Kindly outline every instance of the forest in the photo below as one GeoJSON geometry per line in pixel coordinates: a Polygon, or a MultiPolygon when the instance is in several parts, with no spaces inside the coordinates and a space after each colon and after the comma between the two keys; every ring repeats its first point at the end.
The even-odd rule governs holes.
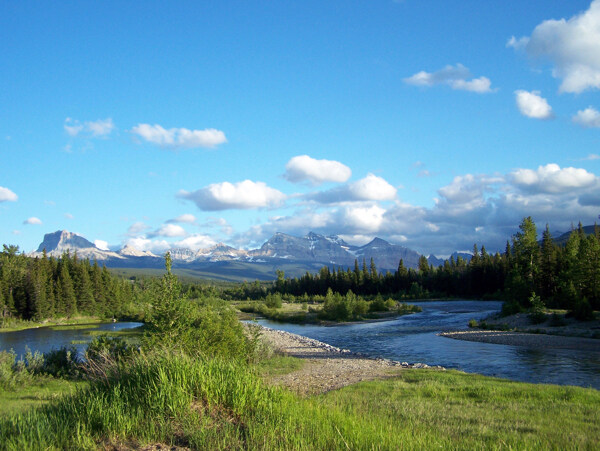
{"type": "MultiPolygon", "coordinates": [[[[562,246],[555,243],[547,225],[539,243],[536,225],[531,217],[527,217],[520,223],[519,230],[507,243],[504,253],[489,254],[483,246],[474,245],[472,258],[468,262],[460,257],[447,259],[440,267],[432,267],[425,257],[421,256],[418,269],[406,268],[401,259],[397,271],[383,274],[378,271],[372,258],[369,265],[363,259],[362,266],[356,261],[353,269],[323,267],[317,274],[308,273],[298,278],[286,278],[283,272],[279,271],[273,290],[283,295],[302,296],[326,295],[328,289],[340,293],[352,292],[364,296],[383,294],[407,299],[456,297],[505,300],[504,312],[510,314],[529,308],[532,302],[542,302],[545,307],[570,310],[583,319],[590,317],[593,310],[600,310],[600,227],[595,227],[594,233],[586,235],[581,224],[573,229],[566,244],[562,246]]],[[[252,287],[245,286],[248,297],[256,292],[252,287]]]]}
{"type": "MultiPolygon", "coordinates": [[[[283,271],[278,270],[276,279],[268,289],[257,281],[220,289],[200,283],[188,284],[183,288],[188,298],[217,297],[229,300],[263,299],[269,294],[277,294],[288,300],[303,302],[309,299],[323,299],[330,292],[345,296],[350,292],[361,297],[390,296],[398,300],[453,297],[504,300],[504,314],[516,313],[532,306],[570,310],[580,319],[593,318],[593,310],[600,310],[600,227],[595,227],[594,233],[586,234],[581,225],[573,229],[565,246],[555,244],[547,225],[539,242],[537,228],[531,216],[523,219],[516,234],[506,243],[505,252],[488,253],[484,246],[474,245],[472,258],[468,261],[460,257],[447,259],[442,266],[434,267],[422,255],[417,269],[407,268],[401,259],[395,272],[379,273],[373,260],[354,263],[354,268],[322,267],[317,274],[307,273],[299,278],[286,278],[283,271]]],[[[148,279],[124,279],[114,276],[104,267],[68,253],[59,258],[32,258],[18,252],[18,247],[4,245],[0,258],[0,319],[11,317],[30,320],[79,315],[126,318],[140,318],[143,300],[147,293],[148,279]]]]}
{"type": "Polygon", "coordinates": [[[128,280],[113,276],[105,267],[100,267],[97,262],[92,263],[86,259],[79,259],[76,254],[65,253],[61,258],[46,257],[32,258],[18,252],[18,246],[4,245],[0,257],[0,317],[2,321],[8,318],[14,318],[38,321],[48,318],[82,315],[105,317],[126,317],[136,314],[138,309],[134,306],[140,298],[142,291],[139,285],[128,280]]]}

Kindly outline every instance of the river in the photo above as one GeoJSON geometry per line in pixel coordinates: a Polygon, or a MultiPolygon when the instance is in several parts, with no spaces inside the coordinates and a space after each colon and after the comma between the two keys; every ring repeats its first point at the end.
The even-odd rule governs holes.
{"type": "Polygon", "coordinates": [[[452,369],[527,382],[582,386],[600,389],[600,339],[597,353],[568,350],[544,349],[463,341],[438,336],[439,331],[464,330],[470,319],[482,319],[500,310],[501,302],[465,301],[452,301],[413,302],[423,308],[423,312],[404,316],[388,321],[328,326],[285,324],[261,319],[257,322],[264,326],[294,333],[325,342],[338,347],[373,356],[377,356],[410,363],[421,362],[430,365],[439,365],[452,369]]]}
{"type": "Polygon", "coordinates": [[[25,354],[26,348],[43,353],[66,346],[68,347],[75,346],[81,354],[88,344],[93,338],[88,332],[110,332],[142,326],[142,323],[136,322],[111,322],[109,323],[98,323],[86,325],[64,326],[54,326],[34,328],[11,332],[4,332],[0,333],[0,350],[7,351],[12,349],[16,353],[18,358],[25,354]]]}

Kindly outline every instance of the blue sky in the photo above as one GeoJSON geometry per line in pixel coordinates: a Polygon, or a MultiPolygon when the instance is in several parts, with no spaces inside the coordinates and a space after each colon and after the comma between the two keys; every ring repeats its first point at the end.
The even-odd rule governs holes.
{"type": "Polygon", "coordinates": [[[489,250],[501,250],[524,216],[532,215],[541,230],[548,222],[552,231],[567,231],[573,222],[594,223],[600,211],[600,1],[522,1],[348,0],[343,1],[73,2],[3,2],[0,6],[0,169],[0,234],[3,243],[18,244],[25,252],[35,249],[46,233],[65,228],[111,249],[128,244],[160,254],[171,247],[205,248],[219,241],[238,247],[256,247],[277,231],[300,235],[311,231],[339,235],[359,245],[377,236],[427,254],[445,255],[483,243],[489,250]]]}

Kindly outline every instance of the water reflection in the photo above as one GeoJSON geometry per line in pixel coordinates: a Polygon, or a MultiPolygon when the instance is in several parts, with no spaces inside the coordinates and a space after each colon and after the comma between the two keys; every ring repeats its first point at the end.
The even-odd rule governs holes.
{"type": "Polygon", "coordinates": [[[466,329],[469,319],[481,319],[501,309],[501,302],[464,301],[415,302],[423,308],[423,312],[398,318],[392,321],[323,327],[324,326],[283,324],[259,319],[260,324],[276,329],[285,330],[329,343],[335,346],[374,356],[380,356],[410,363],[419,362],[488,375],[529,382],[585,386],[600,389],[600,341],[598,353],[558,349],[549,350],[456,340],[438,336],[441,331],[466,329]]]}
{"type": "Polygon", "coordinates": [[[27,347],[32,351],[38,351],[43,353],[66,346],[75,346],[80,353],[94,337],[88,334],[92,331],[107,332],[139,327],[143,323],[133,322],[118,322],[116,323],[107,323],[84,325],[60,327],[62,326],[43,327],[12,332],[6,332],[0,333],[0,350],[14,350],[18,358],[25,354],[27,347]],[[72,344],[75,340],[76,344],[72,344]]]}

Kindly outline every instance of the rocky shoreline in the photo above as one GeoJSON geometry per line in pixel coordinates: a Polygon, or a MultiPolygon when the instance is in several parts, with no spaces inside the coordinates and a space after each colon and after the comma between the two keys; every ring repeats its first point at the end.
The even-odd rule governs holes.
{"type": "Polygon", "coordinates": [[[390,377],[404,369],[432,368],[444,371],[443,367],[429,365],[422,363],[416,363],[400,362],[388,359],[371,357],[345,349],[341,349],[310,338],[287,332],[261,326],[261,335],[277,352],[306,360],[305,364],[302,369],[284,375],[271,378],[271,382],[285,386],[300,394],[311,394],[322,393],[362,381],[390,377]]]}
{"type": "Polygon", "coordinates": [[[438,335],[449,338],[469,341],[527,347],[531,348],[560,349],[564,349],[577,350],[587,352],[594,352],[600,354],[600,340],[590,338],[541,334],[522,332],[491,330],[470,330],[466,331],[443,332],[438,335]]]}

